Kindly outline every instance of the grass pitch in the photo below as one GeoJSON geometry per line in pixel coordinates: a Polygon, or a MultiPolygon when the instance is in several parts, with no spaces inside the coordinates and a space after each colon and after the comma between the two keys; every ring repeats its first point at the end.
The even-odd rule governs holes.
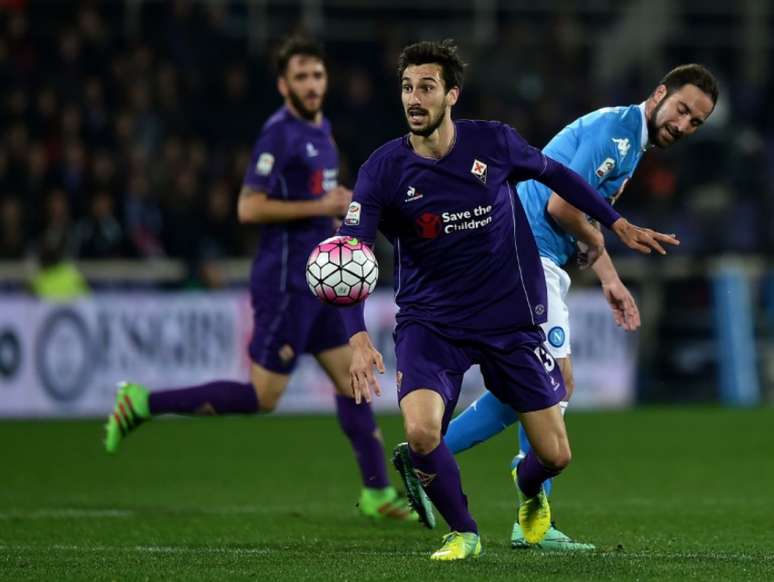
{"type": "MultiPolygon", "coordinates": [[[[646,409],[617,413],[571,413],[568,417],[575,462],[557,482],[551,505],[561,529],[579,539],[597,544],[600,550],[592,554],[560,555],[510,549],[509,538],[515,499],[508,472],[515,434],[512,430],[458,457],[471,508],[480,526],[484,550],[481,559],[460,563],[431,563],[429,557],[445,530],[395,524],[373,524],[358,516],[354,507],[359,488],[353,456],[333,417],[281,417],[155,421],[138,429],[113,458],[101,450],[101,422],[0,422],[0,580],[44,580],[416,580],[774,580],[774,409],[735,410],[705,409],[646,409]]],[[[380,419],[389,446],[401,439],[400,419],[388,416],[380,419]]]]}

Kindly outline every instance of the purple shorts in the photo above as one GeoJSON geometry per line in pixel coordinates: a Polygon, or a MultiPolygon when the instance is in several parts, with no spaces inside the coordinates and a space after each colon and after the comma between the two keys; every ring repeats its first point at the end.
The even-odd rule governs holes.
{"type": "Polygon", "coordinates": [[[395,331],[399,401],[411,391],[423,388],[439,392],[446,405],[443,427],[444,433],[458,400],[464,373],[474,364],[479,364],[487,389],[500,400],[521,413],[548,408],[560,402],[567,394],[559,367],[544,346],[544,335],[539,327],[510,333],[489,339],[479,336],[468,339],[452,339],[427,325],[413,322],[398,325],[395,331]]]}
{"type": "Polygon", "coordinates": [[[251,298],[254,314],[254,326],[253,333],[249,346],[249,353],[253,362],[273,372],[281,374],[290,374],[295,366],[298,356],[304,353],[317,354],[327,350],[346,345],[347,340],[341,318],[336,308],[323,304],[309,292],[296,292],[280,293],[251,289],[251,298]]]}

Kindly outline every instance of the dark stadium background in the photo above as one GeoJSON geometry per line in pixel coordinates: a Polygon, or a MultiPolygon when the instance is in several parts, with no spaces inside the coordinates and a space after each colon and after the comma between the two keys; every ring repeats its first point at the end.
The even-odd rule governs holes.
{"type": "MultiPolygon", "coordinates": [[[[20,262],[76,260],[93,289],[108,287],[212,288],[241,285],[261,230],[236,225],[236,198],[252,144],[263,121],[280,104],[269,55],[281,34],[303,30],[321,37],[328,51],[331,85],[326,108],[343,158],[342,182],[352,187],[357,168],[377,145],[404,132],[394,70],[400,46],[420,38],[456,37],[470,66],[457,116],[507,120],[531,142],[541,146],[568,121],[599,106],[638,102],[646,97],[663,73],[678,62],[699,61],[711,67],[721,81],[721,100],[707,127],[672,151],[648,153],[619,204],[626,216],[680,236],[682,244],[667,261],[647,261],[616,250],[624,278],[645,300],[638,398],[644,401],[704,401],[717,399],[717,351],[713,333],[710,276],[719,257],[738,256],[750,276],[761,376],[766,394],[772,391],[771,343],[774,307],[771,259],[774,243],[772,171],[774,151],[771,32],[773,13],[767,3],[594,1],[375,1],[74,2],[7,0],[0,3],[0,259],[0,289],[24,290],[28,277],[20,262]],[[647,26],[638,25],[647,11],[647,26]]],[[[383,286],[391,283],[390,250],[380,246],[383,286]]]]}
{"type": "MultiPolygon", "coordinates": [[[[771,434],[774,388],[774,5],[766,0],[158,0],[0,0],[0,579],[530,580],[774,580],[771,434]],[[719,77],[722,98],[706,127],[668,152],[648,152],[618,205],[635,222],[678,234],[683,243],[667,257],[638,258],[606,238],[622,277],[637,296],[644,322],[636,337],[635,405],[619,410],[570,411],[566,419],[573,439],[573,464],[557,482],[551,503],[562,529],[599,547],[594,554],[556,556],[510,550],[509,536],[515,501],[508,470],[516,440],[512,430],[459,457],[466,489],[486,550],[481,559],[444,568],[427,560],[444,531],[364,523],[353,506],[359,488],[348,444],[330,414],[158,421],[139,429],[116,458],[104,454],[101,423],[114,387],[81,381],[107,362],[139,374],[179,357],[183,364],[171,369],[196,382],[205,380],[174,343],[155,346],[152,325],[181,298],[204,305],[241,297],[261,229],[238,226],[235,203],[252,145],[264,120],[281,104],[269,58],[280,37],[297,30],[316,35],[327,48],[330,84],[326,110],[342,155],[342,183],[352,187],[358,167],[378,145],[405,132],[394,65],[401,47],[416,40],[455,37],[470,68],[455,116],[503,120],[541,148],[563,125],[594,108],[642,102],[671,66],[701,61],[719,77]],[[58,265],[84,276],[88,288],[78,310],[52,302],[35,282],[58,265]],[[89,337],[94,304],[106,314],[104,335],[89,337]],[[117,334],[120,323],[139,336],[117,334]]],[[[192,352],[227,344],[233,328],[193,313],[192,352]]],[[[399,416],[383,413],[379,419],[388,447],[404,438],[399,416]]],[[[392,281],[390,248],[383,241],[377,249],[385,293],[392,281]]],[[[593,277],[573,270],[573,289],[596,288],[593,277]]],[[[323,410],[331,398],[324,387],[311,409],[323,410]]],[[[391,321],[385,322],[376,341],[389,343],[391,321]]]]}

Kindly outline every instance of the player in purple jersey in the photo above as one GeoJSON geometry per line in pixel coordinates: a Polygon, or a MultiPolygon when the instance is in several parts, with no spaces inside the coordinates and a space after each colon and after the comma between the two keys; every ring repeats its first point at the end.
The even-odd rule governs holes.
{"type": "MultiPolygon", "coordinates": [[[[378,227],[394,245],[396,266],[395,293],[399,309],[395,334],[398,394],[413,466],[430,498],[452,530],[431,559],[452,560],[478,556],[481,548],[477,525],[468,510],[457,463],[442,439],[457,401],[463,375],[472,364],[479,364],[487,386],[518,412],[534,447],[518,470],[521,522],[529,539],[539,541],[550,525],[550,508],[541,487],[544,480],[557,474],[570,462],[570,446],[558,404],[566,393],[560,372],[544,346],[540,324],[546,319],[546,287],[540,260],[524,211],[509,184],[518,180],[537,179],[614,231],[630,249],[665,252],[660,243],[678,244],[673,237],[631,225],[601,199],[582,178],[529,145],[511,127],[497,122],[451,120],[451,110],[461,94],[463,65],[452,41],[419,43],[405,48],[399,62],[402,101],[410,133],[379,148],[360,169],[351,206],[339,233],[373,242],[378,227]]],[[[350,376],[355,399],[370,401],[372,393],[381,394],[372,369],[384,370],[382,358],[367,335],[362,304],[342,310],[353,355],[350,376]]]]}
{"type": "MultiPolygon", "coordinates": [[[[605,198],[613,204],[619,197],[648,147],[667,148],[698,130],[710,116],[718,99],[719,90],[716,78],[704,67],[697,64],[687,64],[671,69],[646,100],[638,105],[602,108],[581,117],[568,125],[551,140],[543,150],[544,154],[561,161],[578,172],[605,198]]],[[[574,386],[570,349],[569,312],[565,301],[571,279],[563,269],[575,252],[575,244],[586,243],[578,257],[581,267],[591,266],[599,278],[617,324],[631,332],[640,327],[640,316],[634,298],[621,281],[611,259],[605,251],[603,234],[578,210],[554,194],[542,184],[531,181],[517,185],[517,192],[527,215],[541,257],[547,285],[547,321],[541,325],[547,338],[546,345],[562,374],[568,396],[560,404],[562,414],[566,411],[574,386]]],[[[501,402],[490,392],[485,393],[451,421],[443,440],[455,455],[487,440],[518,420],[518,414],[509,406],[501,402]]],[[[393,460],[422,519],[429,527],[435,526],[432,509],[412,469],[406,442],[395,448],[393,460]]],[[[534,546],[525,542],[517,520],[511,534],[511,547],[566,551],[591,551],[595,545],[575,541],[552,525],[541,543],[534,546]]],[[[511,464],[513,470],[529,449],[528,440],[519,425],[520,451],[511,464]]],[[[542,485],[547,495],[552,494],[552,481],[548,480],[542,485]]]]}
{"type": "Polygon", "coordinates": [[[249,282],[254,313],[254,329],[249,351],[252,362],[250,382],[217,381],[197,386],[151,392],[137,384],[123,384],[118,392],[115,408],[106,425],[106,449],[115,453],[123,437],[144,420],[160,414],[242,414],[273,411],[286,387],[300,353],[313,353],[334,384],[336,407],[341,428],[351,442],[360,469],[363,487],[358,505],[364,516],[416,522],[417,516],[388,480],[381,435],[369,404],[354,401],[348,376],[352,355],[338,311],[309,295],[304,275],[306,258],[318,241],[333,235],[338,218],[344,215],[351,200],[351,192],[337,183],[339,161],[329,122],[323,117],[321,109],[327,86],[327,75],[321,47],[309,39],[289,38],[280,48],[277,59],[278,87],[285,104],[266,122],[256,143],[239,198],[238,211],[240,222],[264,224],[260,253],[255,257],[249,282]]]}

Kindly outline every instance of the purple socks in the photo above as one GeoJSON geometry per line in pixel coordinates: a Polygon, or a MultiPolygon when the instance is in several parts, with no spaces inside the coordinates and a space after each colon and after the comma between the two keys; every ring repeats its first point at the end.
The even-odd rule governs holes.
{"type": "Polygon", "coordinates": [[[422,455],[415,452],[409,447],[411,459],[418,477],[422,483],[426,492],[435,506],[447,522],[452,531],[478,533],[477,525],[468,511],[467,499],[462,490],[459,468],[450,450],[443,440],[440,445],[427,455],[422,455]]]}
{"type": "Polygon", "coordinates": [[[252,384],[229,381],[216,381],[192,387],[151,392],[149,396],[149,408],[152,415],[171,413],[201,415],[246,414],[253,414],[259,411],[258,399],[252,384]]]}
{"type": "Polygon", "coordinates": [[[366,403],[356,404],[354,399],[337,394],[335,398],[338,420],[343,431],[350,440],[362,477],[363,487],[381,489],[389,486],[381,436],[370,405],[366,403]]]}
{"type": "Polygon", "coordinates": [[[526,457],[518,464],[517,473],[518,487],[526,497],[533,497],[538,494],[544,481],[557,476],[562,470],[550,469],[544,466],[539,460],[534,450],[530,450],[526,457]]]}

